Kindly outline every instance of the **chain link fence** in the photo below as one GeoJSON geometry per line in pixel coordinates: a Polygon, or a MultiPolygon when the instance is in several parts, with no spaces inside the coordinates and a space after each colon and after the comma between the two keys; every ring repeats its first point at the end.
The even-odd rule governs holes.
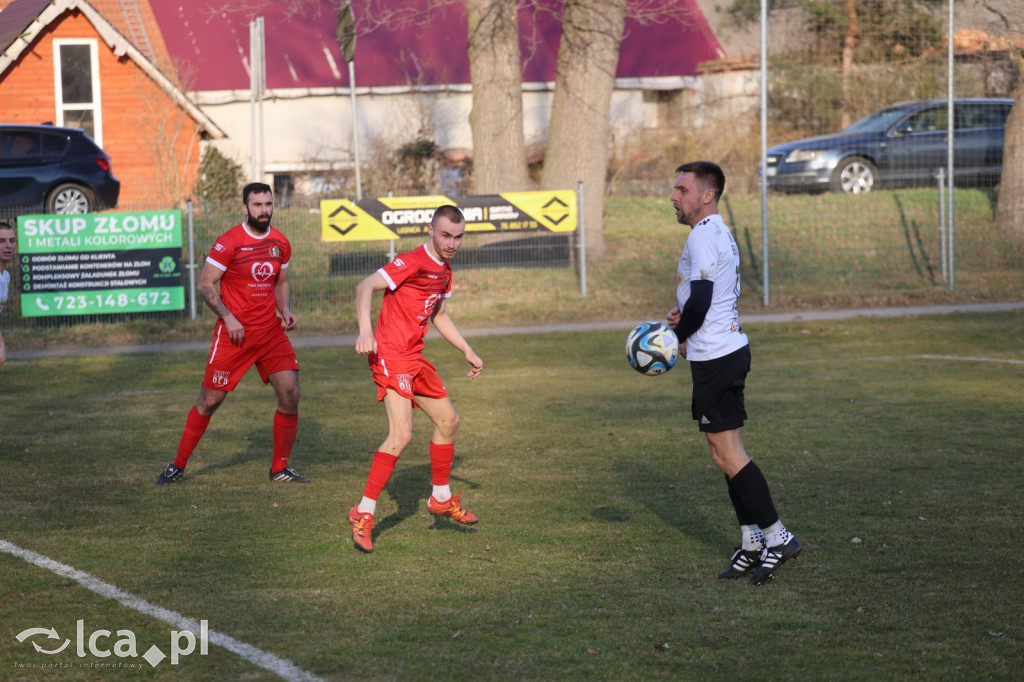
{"type": "MultiPolygon", "coordinates": [[[[859,150],[856,168],[845,162],[842,143],[798,144],[772,151],[776,145],[830,135],[898,102],[970,97],[1007,98],[1017,77],[1010,47],[993,39],[959,37],[950,51],[943,4],[917,2],[794,2],[775,3],[766,24],[766,103],[768,192],[761,204],[760,64],[755,57],[703,65],[699,89],[652,93],[650,105],[658,108],[660,125],[617,141],[607,183],[606,241],[633,228],[641,213],[655,213],[651,224],[673,224],[668,202],[675,166],[702,157],[720,162],[728,178],[722,209],[743,250],[744,306],[770,297],[769,307],[808,308],[819,306],[899,304],[924,301],[1019,299],[1024,291],[1024,246],[1000,230],[993,216],[1000,189],[1001,120],[978,118],[989,139],[999,133],[1000,144],[975,147],[973,164],[985,172],[962,172],[959,150],[954,181],[937,179],[946,159],[947,129],[954,127],[954,145],[969,138],[968,106],[934,106],[899,119],[876,142],[877,152],[912,138],[928,142],[905,149],[897,165],[859,150]],[[802,173],[811,183],[783,187],[780,177],[802,173]],[[844,191],[843,172],[851,179],[844,187],[860,187],[860,192],[844,191]]],[[[497,320],[526,306],[581,299],[577,234],[533,234],[502,241],[469,234],[457,259],[456,294],[484,320],[497,320]]],[[[327,243],[321,240],[318,198],[290,195],[278,202],[274,223],[293,243],[292,304],[297,313],[350,329],[356,282],[417,241],[327,243]]],[[[199,268],[215,237],[242,219],[238,200],[227,204],[199,203],[193,209],[194,251],[199,268]]],[[[23,319],[18,296],[13,292],[2,319],[3,329],[59,329],[62,325],[116,323],[139,318],[136,314],[23,319]]],[[[646,270],[636,252],[609,248],[608,263],[591,271],[592,283],[603,291],[628,285],[629,269],[646,270]]],[[[647,251],[662,262],[682,245],[675,237],[647,251]]],[[[395,195],[444,192],[444,188],[394,187],[395,195]]],[[[156,315],[188,321],[192,310],[156,315]]],[[[137,211],[167,207],[121,205],[118,210],[137,211]]],[[[200,318],[211,315],[200,302],[195,311],[200,318]]],[[[753,9],[758,3],[739,3],[735,7],[753,9]]]]}

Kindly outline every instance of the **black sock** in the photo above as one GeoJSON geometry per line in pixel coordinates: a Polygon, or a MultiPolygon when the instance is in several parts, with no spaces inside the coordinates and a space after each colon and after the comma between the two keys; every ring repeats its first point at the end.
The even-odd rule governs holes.
{"type": "Polygon", "coordinates": [[[741,505],[750,518],[750,523],[759,526],[762,530],[768,528],[779,520],[771,495],[768,484],[763,474],[754,462],[751,461],[729,481],[730,495],[734,493],[741,503],[737,507],[741,505]]]}
{"type": "Polygon", "coordinates": [[[732,481],[726,476],[727,485],[730,499],[734,507],[739,525],[746,526],[757,525],[743,503],[732,481]]]}

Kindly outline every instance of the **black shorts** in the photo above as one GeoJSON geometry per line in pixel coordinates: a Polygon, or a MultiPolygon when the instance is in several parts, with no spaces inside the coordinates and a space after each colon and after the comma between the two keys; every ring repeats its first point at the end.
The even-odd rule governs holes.
{"type": "Polygon", "coordinates": [[[711,360],[690,362],[693,390],[691,407],[693,419],[697,421],[701,432],[715,433],[737,429],[742,427],[747,417],[744,404],[745,379],[750,369],[751,358],[750,347],[747,345],[725,356],[711,360]]]}

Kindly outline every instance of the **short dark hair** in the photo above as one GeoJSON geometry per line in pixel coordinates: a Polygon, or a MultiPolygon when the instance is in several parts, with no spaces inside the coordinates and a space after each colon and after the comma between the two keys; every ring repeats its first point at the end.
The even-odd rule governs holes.
{"type": "Polygon", "coordinates": [[[461,224],[465,222],[464,215],[457,206],[448,204],[440,206],[436,209],[431,219],[431,225],[434,226],[439,218],[444,218],[455,224],[461,224]]]}
{"type": "Polygon", "coordinates": [[[725,184],[725,176],[723,171],[716,163],[708,161],[695,161],[680,165],[676,170],[677,175],[692,172],[699,183],[715,191],[715,197],[716,201],[721,197],[724,192],[725,184]]]}
{"type": "Polygon", "coordinates": [[[242,194],[243,204],[247,204],[248,199],[251,194],[256,193],[262,194],[267,193],[273,194],[271,187],[265,183],[257,182],[253,182],[243,186],[242,194]]]}
{"type": "Polygon", "coordinates": [[[0,221],[0,229],[9,229],[13,231],[15,231],[13,225],[9,222],[5,220],[1,220],[3,221],[0,221]]]}

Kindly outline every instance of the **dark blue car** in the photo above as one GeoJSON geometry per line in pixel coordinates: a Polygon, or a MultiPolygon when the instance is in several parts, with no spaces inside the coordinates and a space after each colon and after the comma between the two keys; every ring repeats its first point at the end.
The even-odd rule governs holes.
{"type": "Polygon", "coordinates": [[[58,214],[84,213],[116,207],[120,190],[120,181],[112,174],[111,159],[82,129],[40,125],[20,125],[2,124],[0,128],[0,216],[34,211],[58,214]]]}
{"type": "MultiPolygon", "coordinates": [[[[768,189],[787,192],[835,191],[857,194],[880,188],[935,184],[937,170],[947,168],[947,148],[948,112],[947,99],[896,103],[862,118],[840,133],[795,141],[773,147],[767,151],[766,172],[768,189]]],[[[954,100],[954,171],[956,186],[995,186],[1001,177],[1004,125],[1014,101],[1009,98],[966,98],[954,100]]]]}

